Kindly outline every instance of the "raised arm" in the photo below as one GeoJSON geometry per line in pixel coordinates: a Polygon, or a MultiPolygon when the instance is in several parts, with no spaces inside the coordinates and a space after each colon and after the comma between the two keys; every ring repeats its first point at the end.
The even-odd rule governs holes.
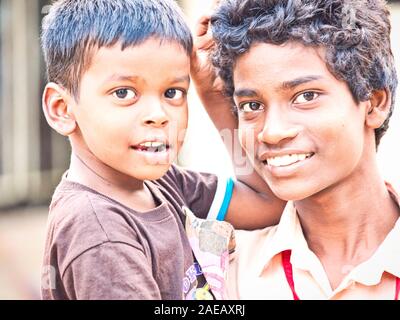
{"type": "Polygon", "coordinates": [[[246,229],[255,229],[276,224],[279,220],[286,202],[276,197],[264,181],[253,168],[240,145],[237,135],[238,121],[232,110],[232,99],[223,94],[223,81],[218,77],[210,59],[210,55],[214,44],[209,26],[210,15],[205,15],[199,19],[194,32],[194,48],[191,61],[191,75],[199,98],[211,119],[223,138],[226,147],[231,157],[237,180],[234,187],[232,198],[225,220],[233,224],[235,228],[246,229]]]}

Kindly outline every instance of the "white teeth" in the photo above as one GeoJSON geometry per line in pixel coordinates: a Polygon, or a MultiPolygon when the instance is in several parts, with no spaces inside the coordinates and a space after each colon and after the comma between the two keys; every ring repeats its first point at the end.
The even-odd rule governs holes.
{"type": "Polygon", "coordinates": [[[146,142],[139,145],[142,145],[140,146],[147,147],[151,147],[152,146],[152,142],[146,142]]]}
{"type": "Polygon", "coordinates": [[[154,148],[158,148],[165,145],[163,142],[152,142],[152,147],[154,148]]]}
{"type": "Polygon", "coordinates": [[[284,166],[288,166],[297,162],[302,161],[311,156],[313,154],[309,153],[311,154],[293,154],[281,156],[276,157],[267,159],[267,163],[272,166],[279,167],[284,166]]]}
{"type": "Polygon", "coordinates": [[[163,142],[145,142],[139,145],[149,148],[158,148],[165,145],[163,142]]]}

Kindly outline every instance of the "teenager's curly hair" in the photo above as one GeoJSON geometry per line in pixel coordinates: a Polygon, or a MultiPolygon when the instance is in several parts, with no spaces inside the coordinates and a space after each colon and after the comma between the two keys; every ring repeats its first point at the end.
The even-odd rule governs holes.
{"type": "Polygon", "coordinates": [[[389,119],[393,111],[394,102],[397,79],[390,42],[390,25],[388,9],[384,0],[223,0],[219,7],[211,19],[212,30],[216,43],[216,47],[213,56],[213,63],[216,67],[220,76],[224,82],[227,95],[232,97],[234,89],[233,74],[236,59],[242,54],[246,52],[254,42],[264,42],[278,45],[291,41],[296,41],[308,46],[317,46],[326,48],[326,62],[329,69],[335,77],[347,83],[356,102],[365,101],[369,98],[372,91],[386,88],[391,92],[392,103],[389,114],[383,125],[375,131],[377,146],[388,127],[389,119]]]}

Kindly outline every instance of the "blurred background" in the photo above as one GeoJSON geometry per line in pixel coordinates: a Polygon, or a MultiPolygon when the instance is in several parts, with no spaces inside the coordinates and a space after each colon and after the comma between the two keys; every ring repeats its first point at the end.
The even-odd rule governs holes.
{"type": "MultiPolygon", "coordinates": [[[[45,83],[44,65],[39,43],[40,24],[51,0],[0,0],[0,299],[40,299],[41,262],[44,242],[48,205],[53,191],[61,176],[68,166],[70,148],[65,138],[50,130],[41,112],[41,93],[45,83]]],[[[202,108],[193,89],[189,94],[190,104],[189,128],[183,149],[178,160],[179,164],[192,169],[223,174],[232,174],[232,169],[229,158],[217,131],[202,108]]],[[[400,189],[400,172],[398,168],[400,156],[398,137],[400,137],[400,111],[398,107],[392,117],[390,129],[383,139],[378,153],[379,165],[385,178],[400,189]]],[[[189,24],[193,27],[196,20],[210,7],[212,0],[180,0],[179,3],[187,15],[189,24]]],[[[392,16],[392,42],[398,68],[400,71],[400,1],[390,1],[392,16]]]]}

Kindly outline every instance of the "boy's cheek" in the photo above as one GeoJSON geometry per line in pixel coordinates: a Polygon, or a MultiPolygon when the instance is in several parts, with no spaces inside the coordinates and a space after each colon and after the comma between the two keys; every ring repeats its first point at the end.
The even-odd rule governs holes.
{"type": "Polygon", "coordinates": [[[247,126],[239,125],[238,133],[240,145],[241,145],[248,155],[255,155],[257,140],[257,134],[253,126],[247,126]]]}
{"type": "Polygon", "coordinates": [[[168,126],[167,134],[167,138],[169,142],[173,147],[179,151],[183,144],[186,136],[187,126],[186,127],[187,122],[183,121],[177,122],[179,121],[172,121],[168,126]]]}

